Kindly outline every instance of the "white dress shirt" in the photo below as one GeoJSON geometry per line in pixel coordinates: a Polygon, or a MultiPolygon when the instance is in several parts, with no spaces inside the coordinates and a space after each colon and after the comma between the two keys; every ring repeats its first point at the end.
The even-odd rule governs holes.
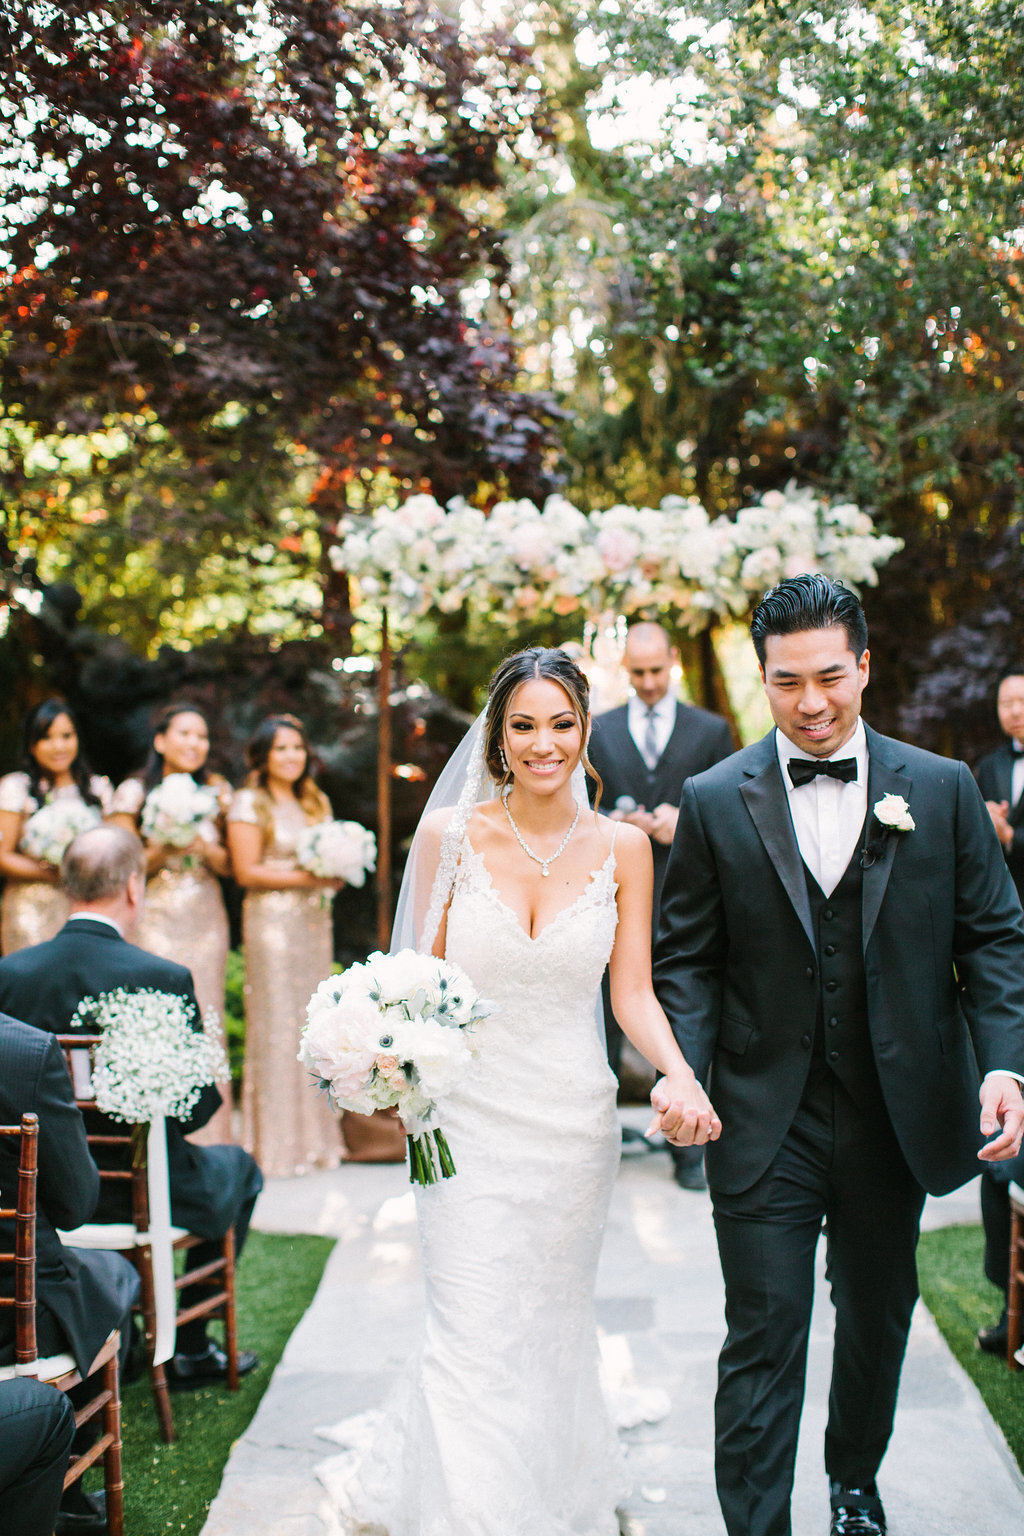
{"type": "MultiPolygon", "coordinates": [[[[667,691],[653,707],[654,737],[657,749],[657,759],[647,765],[653,768],[666,747],[676,722],[677,702],[671,691],[667,691]]],[[[648,706],[635,694],[631,694],[627,702],[627,724],[630,735],[640,754],[646,760],[645,747],[648,725],[648,706]]]]}
{"type": "Polygon", "coordinates": [[[1014,808],[1018,803],[1024,790],[1024,745],[1014,739],[1012,743],[1013,747],[1019,749],[1020,755],[1014,755],[1011,772],[1011,784],[1010,805],[1014,808]]]}
{"type": "Polygon", "coordinates": [[[86,911],[77,911],[70,914],[66,921],[70,923],[79,920],[87,920],[105,924],[111,928],[120,936],[125,936],[121,927],[113,918],[103,914],[86,911]]]}
{"type": "Polygon", "coordinates": [[[812,761],[826,761],[798,747],[780,731],[776,729],[776,745],[798,847],[803,860],[826,896],[831,895],[846,871],[863,829],[867,808],[868,751],[863,721],[858,719],[853,735],[829,757],[840,759],[854,758],[857,764],[857,779],[847,783],[821,775],[799,788],[793,784],[786,765],[792,757],[812,761]]]}

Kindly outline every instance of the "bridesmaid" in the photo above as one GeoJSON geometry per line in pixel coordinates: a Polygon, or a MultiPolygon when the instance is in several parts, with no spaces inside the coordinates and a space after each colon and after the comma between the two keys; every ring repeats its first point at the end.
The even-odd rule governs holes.
{"type": "Polygon", "coordinates": [[[0,870],[5,882],[0,917],[0,949],[4,955],[54,937],[65,921],[68,906],[58,886],[59,869],[25,854],[20,845],[27,820],[48,800],[78,800],[95,809],[99,820],[109,804],[111,789],[108,779],[91,776],[79,749],[79,734],[74,714],[62,700],[50,697],[29,713],[24,726],[23,769],[0,777],[0,870]]]}
{"type": "MultiPolygon", "coordinates": [[[[229,941],[229,926],[220,881],[230,871],[221,822],[232,797],[228,781],[206,769],[210,750],[209,726],[203,714],[191,703],[168,705],[156,719],[149,763],[143,776],[126,779],[114,793],[109,819],[141,835],[141,815],[147,794],[169,774],[186,774],[217,791],[222,811],[218,819],[207,823],[188,849],[146,840],[148,874],[145,903],[133,940],[141,947],[183,965],[192,972],[200,1012],[214,1011],[223,1020],[225,1001],[225,970],[229,941]]],[[[223,1102],[209,1122],[189,1139],[206,1145],[232,1142],[230,1081],[218,1084],[223,1102]]]]}
{"type": "Polygon", "coordinates": [[[308,825],[331,817],[330,803],[311,777],[308,736],[298,718],[278,714],[261,723],[247,746],[248,778],[228,812],[228,844],[235,878],[246,891],[243,907],[243,932],[246,969],[246,1054],[243,1084],[243,1140],[268,1177],[289,1177],[316,1167],[336,1166],[340,1159],[339,1121],[296,1057],[308,998],[333,967],[331,896],[343,882],[321,880],[297,866],[295,851],[296,838],[308,825]]]}

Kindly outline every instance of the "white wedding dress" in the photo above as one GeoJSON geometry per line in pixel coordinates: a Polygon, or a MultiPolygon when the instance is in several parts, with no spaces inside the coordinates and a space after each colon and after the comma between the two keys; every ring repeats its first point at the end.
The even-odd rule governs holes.
{"type": "Polygon", "coordinates": [[[620,1146],[615,1084],[595,1022],[596,997],[614,939],[617,918],[614,845],[584,891],[532,939],[500,898],[484,862],[465,839],[448,915],[446,952],[499,1007],[481,1026],[481,1048],[466,1078],[438,1114],[456,1163],[456,1176],[417,1194],[426,1292],[425,1342],[420,1357],[376,1420],[368,1442],[318,1468],[346,1532],[421,1536],[618,1536],[616,1506],[629,1487],[601,1391],[594,1305],[595,1273],[620,1146]]]}

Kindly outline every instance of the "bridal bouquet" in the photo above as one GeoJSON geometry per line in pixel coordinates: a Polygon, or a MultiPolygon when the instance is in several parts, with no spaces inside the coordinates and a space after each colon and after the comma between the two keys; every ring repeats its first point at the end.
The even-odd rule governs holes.
{"type": "Polygon", "coordinates": [[[25,854],[46,864],[59,866],[68,845],[79,834],[100,824],[102,817],[99,809],[80,800],[66,797],[46,802],[27,819],[19,845],[25,854]]]}
{"type": "Polygon", "coordinates": [[[361,1113],[396,1107],[408,1131],[411,1181],[423,1185],[437,1182],[434,1151],[444,1179],[456,1173],[452,1156],[442,1130],[430,1126],[439,1100],[459,1081],[476,1053],[475,1024],[494,1011],[457,965],[407,949],[390,956],[379,952],[320,983],[307,1006],[307,1022],[302,1035],[299,1057],[338,1107],[361,1113]]]}
{"type": "Polygon", "coordinates": [[[195,1011],[182,996],[146,989],[131,991],[120,989],[82,1000],[68,1028],[102,1036],[94,1051],[91,1085],[97,1108],[117,1121],[145,1125],[163,1116],[186,1121],[205,1086],[228,1079],[229,1071],[217,1028],[217,1016],[209,1010],[199,1031],[194,1027],[195,1011]]]}
{"type": "Polygon", "coordinates": [[[363,887],[367,874],[374,871],[376,864],[376,840],[373,833],[356,822],[328,819],[311,825],[301,832],[296,843],[296,858],[301,868],[320,878],[343,880],[348,886],[363,887]]]}
{"type": "Polygon", "coordinates": [[[217,791],[211,786],[197,784],[189,773],[174,773],[166,776],[147,795],[141,814],[141,831],[146,840],[186,849],[195,839],[204,823],[213,821],[221,807],[217,791]]]}

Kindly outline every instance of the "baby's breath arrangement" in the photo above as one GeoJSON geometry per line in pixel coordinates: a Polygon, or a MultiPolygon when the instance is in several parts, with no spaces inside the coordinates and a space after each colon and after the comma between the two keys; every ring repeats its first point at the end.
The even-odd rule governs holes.
{"type": "Polygon", "coordinates": [[[213,1010],[206,1014],[202,1028],[196,1028],[194,1008],[182,996],[149,989],[131,991],[121,988],[82,1001],[70,1023],[70,1030],[101,1034],[93,1060],[92,1085],[97,1107],[115,1120],[133,1124],[149,1123],[161,1116],[187,1121],[204,1087],[227,1078],[228,1070],[213,1010]]]}

